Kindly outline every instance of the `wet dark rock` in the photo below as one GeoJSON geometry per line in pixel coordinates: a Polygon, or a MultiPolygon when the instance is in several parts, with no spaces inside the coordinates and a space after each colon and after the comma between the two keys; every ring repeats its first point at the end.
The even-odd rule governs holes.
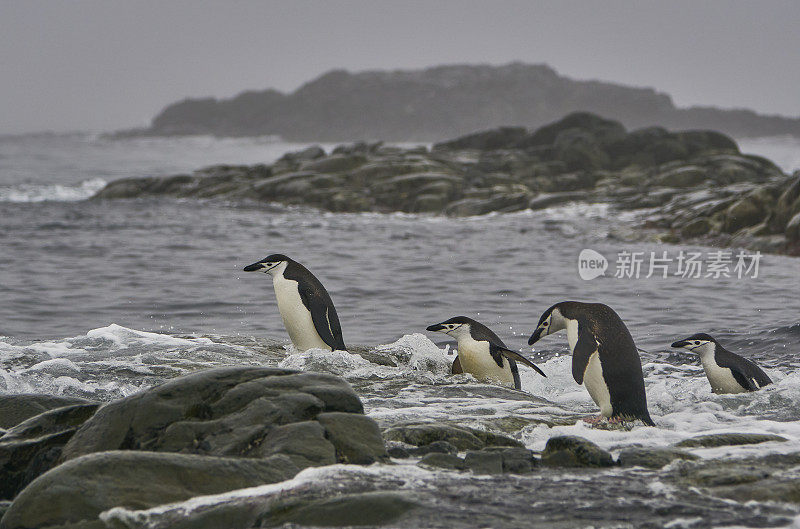
{"type": "Polygon", "coordinates": [[[454,445],[446,441],[435,441],[431,443],[410,449],[410,454],[416,456],[422,456],[430,453],[434,453],[457,454],[458,450],[454,445]]]}
{"type": "Polygon", "coordinates": [[[12,427],[24,421],[29,418],[40,414],[52,409],[77,404],[88,404],[90,401],[81,398],[39,394],[11,394],[7,395],[0,395],[0,428],[7,429],[12,427]]]}
{"type": "Polygon", "coordinates": [[[40,528],[84,521],[93,522],[101,512],[119,506],[135,509],[142,509],[193,497],[283,481],[294,476],[299,470],[285,455],[260,460],[132,451],[112,451],[88,455],[71,460],[55,468],[36,479],[20,493],[0,523],[2,529],[40,528]]]}
{"type": "Polygon", "coordinates": [[[528,449],[515,447],[489,447],[483,450],[486,451],[500,454],[502,461],[502,468],[504,473],[523,474],[530,473],[534,467],[538,465],[538,460],[534,458],[532,451],[528,449]]]}
{"type": "Polygon", "coordinates": [[[585,194],[578,192],[568,192],[564,193],[543,193],[531,199],[528,204],[528,209],[537,210],[565,204],[571,202],[580,201],[584,198],[585,194]]]}
{"type": "Polygon", "coordinates": [[[54,466],[59,458],[63,447],[85,421],[93,415],[98,406],[97,404],[79,404],[51,410],[30,418],[12,428],[0,438],[0,499],[11,499],[31,481],[54,466]]]}
{"type": "Polygon", "coordinates": [[[338,462],[369,463],[387,458],[380,433],[373,421],[363,415],[363,406],[353,390],[343,379],[332,375],[271,368],[238,367],[208,370],[181,377],[104,406],[78,430],[63,449],[62,460],[68,460],[89,453],[111,450],[138,450],[256,458],[285,455],[301,468],[338,462]]]}
{"type": "Polygon", "coordinates": [[[800,481],[796,476],[796,469],[800,461],[800,452],[791,454],[772,454],[764,456],[741,459],[714,459],[685,464],[674,470],[671,478],[678,486],[703,488],[708,494],[741,502],[755,501],[762,502],[800,503],[800,481]]]}
{"type": "Polygon", "coordinates": [[[686,238],[698,237],[706,234],[710,232],[712,228],[711,222],[706,218],[698,218],[692,220],[681,228],[681,234],[686,238]]]}
{"type": "Polygon", "coordinates": [[[426,467],[442,468],[452,470],[465,470],[466,468],[465,460],[455,455],[439,453],[430,453],[421,458],[418,465],[426,467]]]}
{"type": "Polygon", "coordinates": [[[607,467],[615,465],[612,455],[589,440],[575,436],[556,436],[549,439],[541,456],[543,464],[547,466],[566,467],[607,467]]]}
{"type": "Polygon", "coordinates": [[[785,235],[787,239],[790,243],[796,243],[800,242],[800,212],[788,222],[786,226],[785,235]]]}
{"type": "Polygon", "coordinates": [[[320,414],[315,418],[323,428],[326,434],[326,439],[335,447],[337,462],[353,464],[370,464],[388,459],[381,433],[374,420],[363,415],[351,413],[330,412],[320,414]]]}
{"type": "Polygon", "coordinates": [[[405,443],[389,441],[385,443],[388,455],[393,458],[401,459],[405,459],[411,457],[412,451],[415,447],[412,446],[405,443]]]}
{"type": "Polygon", "coordinates": [[[756,444],[775,441],[780,442],[785,442],[788,440],[781,436],[773,434],[743,433],[724,433],[718,434],[703,435],[686,439],[675,444],[674,446],[682,448],[702,448],[751,444],[756,444]]]}
{"type": "Polygon", "coordinates": [[[699,459],[697,456],[681,450],[672,448],[640,448],[628,448],[621,451],[618,458],[619,464],[624,467],[637,466],[656,469],[661,468],[676,460],[694,460],[699,459]]]}
{"type": "Polygon", "coordinates": [[[336,497],[309,501],[290,499],[280,502],[271,509],[269,513],[259,519],[259,527],[267,527],[284,526],[288,524],[306,527],[311,526],[338,527],[367,526],[379,526],[395,522],[408,512],[420,506],[407,493],[384,491],[341,495],[336,497]]]}
{"type": "Polygon", "coordinates": [[[496,452],[486,451],[467,451],[464,461],[465,466],[476,474],[499,474],[503,473],[503,459],[502,454],[496,452]]]}
{"type": "Polygon", "coordinates": [[[388,441],[397,441],[420,447],[439,441],[446,441],[459,450],[475,450],[490,446],[524,447],[524,445],[518,441],[504,435],[470,428],[440,423],[425,423],[411,425],[395,426],[384,431],[383,436],[388,441]]]}
{"type": "Polygon", "coordinates": [[[519,144],[527,139],[528,133],[526,129],[522,127],[502,127],[467,135],[450,141],[435,144],[433,150],[466,150],[470,149],[481,150],[487,150],[510,149],[516,148],[519,144]]]}

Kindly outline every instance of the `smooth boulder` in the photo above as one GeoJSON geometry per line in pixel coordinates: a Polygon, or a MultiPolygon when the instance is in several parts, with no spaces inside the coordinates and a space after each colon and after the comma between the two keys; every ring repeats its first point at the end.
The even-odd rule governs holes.
{"type": "Polygon", "coordinates": [[[40,394],[11,394],[9,395],[0,395],[0,428],[7,429],[12,427],[24,421],[29,418],[53,409],[76,404],[85,404],[91,402],[83,398],[40,394]]]}
{"type": "Polygon", "coordinates": [[[30,418],[7,431],[0,439],[0,499],[11,499],[25,486],[34,479],[54,466],[59,459],[63,447],[85,421],[93,415],[98,406],[97,404],[77,404],[51,410],[30,418]]]}
{"type": "Polygon", "coordinates": [[[282,454],[290,456],[300,468],[342,462],[370,463],[388,458],[377,426],[363,414],[363,406],[350,385],[339,377],[328,374],[259,367],[237,367],[207,370],[181,377],[104,406],[80,428],[63,449],[62,460],[68,460],[90,453],[111,450],[139,450],[257,458],[282,454]]]}
{"type": "Polygon", "coordinates": [[[42,528],[82,522],[96,522],[99,514],[114,507],[125,507],[129,509],[144,509],[168,503],[185,500],[195,496],[213,494],[287,480],[293,477],[299,470],[286,455],[260,460],[130,451],[112,451],[83,456],[64,463],[36,479],[19,494],[0,522],[0,529],[19,529],[42,528]]]}
{"type": "Polygon", "coordinates": [[[543,464],[547,466],[564,467],[607,467],[616,465],[610,453],[589,440],[576,436],[558,436],[549,438],[541,455],[543,464]]]}

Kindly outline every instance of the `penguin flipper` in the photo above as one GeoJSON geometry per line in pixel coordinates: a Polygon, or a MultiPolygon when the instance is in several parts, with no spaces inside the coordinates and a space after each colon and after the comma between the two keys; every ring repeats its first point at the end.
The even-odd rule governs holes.
{"type": "Polygon", "coordinates": [[[585,329],[583,323],[579,323],[578,340],[572,352],[572,372],[574,380],[579,384],[583,383],[584,374],[589,362],[591,355],[598,351],[599,346],[592,333],[585,329]]]}
{"type": "Polygon", "coordinates": [[[451,374],[459,374],[464,373],[462,366],[461,367],[460,357],[456,356],[451,368],[451,374]]]}
{"type": "Polygon", "coordinates": [[[298,288],[302,303],[307,307],[311,314],[314,326],[323,341],[333,350],[341,350],[346,351],[346,347],[343,341],[341,328],[335,308],[330,300],[323,299],[311,289],[306,289],[301,287],[298,288]]]}
{"type": "Polygon", "coordinates": [[[747,376],[738,370],[734,368],[729,368],[734,378],[741,386],[749,391],[755,391],[759,389],[752,378],[747,376]]]}
{"type": "Polygon", "coordinates": [[[490,346],[490,352],[493,357],[498,354],[521,363],[535,370],[540,374],[546,378],[546,375],[539,367],[517,352],[493,343],[490,346]]]}

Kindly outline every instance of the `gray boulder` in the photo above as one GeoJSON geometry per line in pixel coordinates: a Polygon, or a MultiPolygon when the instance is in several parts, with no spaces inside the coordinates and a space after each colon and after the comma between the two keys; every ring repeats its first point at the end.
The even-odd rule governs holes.
{"type": "Polygon", "coordinates": [[[624,449],[620,452],[618,460],[620,465],[624,467],[638,466],[648,468],[658,469],[663,467],[675,460],[696,460],[700,458],[685,451],[672,448],[644,448],[636,447],[624,449]]]}
{"type": "Polygon", "coordinates": [[[442,468],[450,470],[465,470],[466,468],[465,460],[455,455],[440,453],[429,453],[420,460],[418,464],[419,466],[433,468],[442,468]]]}
{"type": "Polygon", "coordinates": [[[52,409],[78,404],[86,404],[90,402],[84,398],[60,396],[41,394],[13,394],[11,395],[0,395],[0,428],[7,429],[12,427],[24,421],[29,418],[40,414],[52,409]]]}
{"type": "Polygon", "coordinates": [[[575,436],[556,436],[549,439],[544,450],[541,455],[542,463],[547,466],[564,467],[612,467],[615,463],[611,454],[594,443],[586,439],[575,436]]]}
{"type": "Polygon", "coordinates": [[[697,436],[678,442],[673,446],[681,448],[702,448],[751,444],[757,444],[774,441],[781,442],[785,442],[789,440],[781,436],[773,434],[745,433],[722,433],[697,436]]]}
{"type": "Polygon", "coordinates": [[[299,470],[285,455],[260,460],[130,451],[111,451],[76,458],[55,468],[36,479],[18,495],[0,523],[0,529],[29,529],[83,522],[96,522],[99,513],[118,506],[134,509],[144,509],[201,495],[213,494],[291,479],[299,470]]]}
{"type": "Polygon", "coordinates": [[[258,458],[283,454],[289,457],[301,468],[338,462],[369,463],[387,458],[378,427],[363,414],[363,406],[350,385],[341,378],[327,374],[258,367],[237,367],[207,370],[181,377],[104,406],[80,428],[63,449],[62,460],[68,460],[90,453],[111,450],[138,450],[258,458]]]}
{"type": "Polygon", "coordinates": [[[79,404],[71,406],[53,409],[24,421],[8,431],[0,439],[0,499],[11,499],[25,486],[38,476],[53,467],[60,456],[62,448],[84,422],[93,415],[98,406],[97,404],[79,404]]]}
{"type": "Polygon", "coordinates": [[[465,466],[476,474],[499,474],[503,473],[503,459],[502,454],[496,452],[486,451],[467,451],[464,461],[465,466]]]}
{"type": "Polygon", "coordinates": [[[401,442],[416,446],[428,445],[437,441],[446,441],[460,450],[477,450],[489,446],[524,447],[522,443],[504,435],[471,428],[440,423],[425,423],[391,427],[384,432],[384,438],[389,441],[401,442]]]}

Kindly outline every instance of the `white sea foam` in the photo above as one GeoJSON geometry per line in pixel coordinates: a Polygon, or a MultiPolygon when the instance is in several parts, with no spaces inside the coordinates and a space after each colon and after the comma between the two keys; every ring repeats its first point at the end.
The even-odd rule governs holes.
{"type": "Polygon", "coordinates": [[[333,351],[321,349],[311,349],[304,352],[295,352],[279,363],[279,368],[294,369],[306,371],[323,371],[342,376],[355,376],[370,374],[376,366],[360,356],[343,351],[333,351]]]}
{"type": "Polygon", "coordinates": [[[207,338],[178,337],[126,328],[117,324],[90,330],[84,335],[57,340],[26,343],[15,342],[10,339],[0,339],[0,393],[35,393],[68,394],[104,400],[123,397],[173,376],[199,369],[241,363],[251,364],[255,353],[243,347],[216,343],[207,338]]]}
{"type": "Polygon", "coordinates": [[[51,201],[66,202],[78,201],[88,199],[105,186],[107,181],[101,178],[93,178],[74,185],[55,184],[51,185],[31,184],[20,184],[12,186],[0,187],[0,202],[10,202],[25,203],[51,201]]]}
{"type": "Polygon", "coordinates": [[[425,371],[439,375],[448,374],[454,358],[448,355],[449,347],[443,350],[437,347],[428,337],[419,333],[405,335],[393,343],[376,346],[376,351],[385,353],[392,357],[398,365],[417,371],[425,371]]]}

